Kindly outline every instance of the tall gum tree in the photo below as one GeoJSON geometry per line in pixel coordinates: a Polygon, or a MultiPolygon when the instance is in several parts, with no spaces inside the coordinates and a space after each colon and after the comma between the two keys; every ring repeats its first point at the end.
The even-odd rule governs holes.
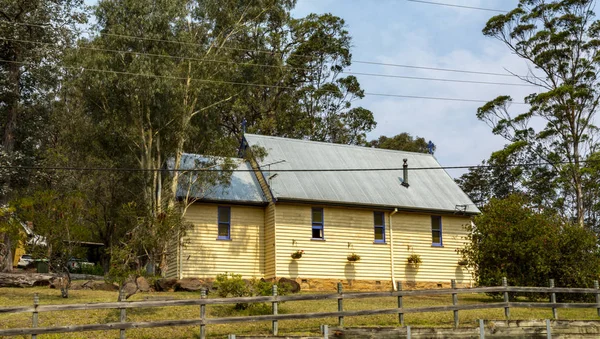
{"type": "Polygon", "coordinates": [[[483,30],[483,34],[501,41],[515,54],[534,66],[526,76],[517,76],[522,80],[540,87],[539,92],[528,95],[525,100],[530,106],[529,110],[516,115],[509,113],[509,106],[512,100],[509,96],[500,96],[479,108],[476,116],[491,126],[494,133],[507,139],[513,149],[524,149],[536,155],[541,160],[551,163],[554,171],[559,174],[565,184],[560,188],[571,203],[573,215],[581,227],[585,225],[584,196],[582,178],[582,165],[594,148],[594,136],[599,132],[593,121],[599,98],[599,84],[597,76],[599,68],[600,22],[596,20],[592,8],[595,2],[591,0],[567,0],[557,1],[535,0],[520,0],[517,8],[505,14],[495,16],[490,19],[483,30]],[[544,122],[543,128],[537,132],[530,126],[532,119],[539,119],[544,122]]]}

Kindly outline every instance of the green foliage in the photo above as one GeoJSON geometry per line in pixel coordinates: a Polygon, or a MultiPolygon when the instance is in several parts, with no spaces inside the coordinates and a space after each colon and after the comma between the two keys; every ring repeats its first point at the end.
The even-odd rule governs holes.
{"type": "Polygon", "coordinates": [[[505,199],[493,199],[482,210],[482,214],[476,217],[473,225],[466,226],[469,233],[467,246],[459,251],[473,269],[474,276],[479,286],[496,286],[501,284],[503,276],[507,278],[510,285],[527,286],[547,286],[549,279],[554,278],[556,286],[565,287],[591,287],[600,273],[600,255],[596,236],[590,231],[567,222],[550,209],[540,209],[532,207],[529,200],[521,195],[511,195],[505,199]]]}
{"type": "MultiPolygon", "coordinates": [[[[230,274],[226,273],[218,274],[212,286],[217,289],[218,296],[222,298],[231,297],[267,296],[272,295],[272,288],[273,284],[261,279],[244,280],[241,275],[232,273],[230,274]]],[[[247,304],[249,303],[239,303],[235,305],[235,310],[244,310],[250,308],[255,308],[258,310],[264,310],[265,308],[263,304],[257,303],[247,304]]],[[[278,285],[278,295],[285,295],[289,294],[290,288],[287,284],[278,285]]]]}
{"type": "Polygon", "coordinates": [[[404,132],[392,137],[381,136],[377,139],[365,143],[365,146],[386,149],[405,151],[414,152],[425,153],[429,153],[428,146],[428,142],[422,137],[413,137],[408,133],[404,132]]]}
{"type": "Polygon", "coordinates": [[[551,199],[567,215],[575,217],[580,226],[591,226],[586,218],[590,196],[584,192],[582,161],[591,155],[597,147],[598,128],[593,124],[600,94],[597,74],[600,70],[598,55],[600,51],[600,21],[596,20],[593,10],[595,1],[591,0],[571,1],[520,0],[517,8],[507,13],[491,17],[483,30],[484,35],[496,38],[505,44],[509,50],[532,65],[533,69],[529,74],[520,78],[528,83],[538,86],[539,90],[524,99],[530,106],[526,112],[517,112],[509,109],[512,98],[508,96],[500,96],[479,108],[476,116],[488,124],[494,133],[503,137],[510,143],[505,151],[514,154],[517,147],[535,161],[551,162],[551,170],[543,168],[539,177],[535,173],[523,179],[532,183],[528,188],[543,190],[536,195],[543,201],[542,195],[552,190],[551,199]],[[541,129],[537,130],[532,127],[532,120],[543,123],[541,129]]]}
{"type": "Polygon", "coordinates": [[[421,256],[417,254],[412,254],[407,257],[407,263],[413,265],[418,268],[422,262],[421,256]]]}

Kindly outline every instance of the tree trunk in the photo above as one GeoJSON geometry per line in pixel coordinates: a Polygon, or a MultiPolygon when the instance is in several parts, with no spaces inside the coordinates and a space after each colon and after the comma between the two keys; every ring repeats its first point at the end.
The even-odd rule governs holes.
{"type": "MultiPolygon", "coordinates": [[[[2,145],[4,150],[10,158],[14,150],[15,140],[15,133],[17,125],[19,107],[20,93],[20,73],[19,64],[15,63],[9,63],[8,68],[11,89],[11,93],[8,100],[8,114],[7,114],[5,127],[3,133],[2,145]]],[[[0,262],[0,272],[11,272],[13,267],[13,244],[9,234],[8,233],[3,235],[1,233],[0,235],[6,248],[7,254],[4,258],[0,258],[4,262],[0,262]]],[[[4,184],[4,192],[10,192],[10,177],[4,184]]],[[[0,205],[6,205],[8,201],[8,196],[0,196],[0,205]]]]}

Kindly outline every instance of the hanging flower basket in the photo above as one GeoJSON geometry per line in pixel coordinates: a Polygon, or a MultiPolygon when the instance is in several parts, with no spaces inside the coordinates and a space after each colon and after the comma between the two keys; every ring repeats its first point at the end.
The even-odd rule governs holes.
{"type": "Polygon", "coordinates": [[[458,265],[461,266],[466,266],[468,265],[468,261],[466,259],[462,259],[458,261],[458,265]]]}
{"type": "Polygon", "coordinates": [[[300,259],[302,256],[304,252],[304,250],[300,250],[293,252],[291,255],[292,259],[300,259]]]}
{"type": "Polygon", "coordinates": [[[354,253],[347,255],[347,260],[350,262],[356,262],[360,260],[361,258],[358,254],[354,253]]]}
{"type": "Polygon", "coordinates": [[[416,268],[418,268],[422,262],[420,255],[416,254],[411,254],[407,259],[407,263],[415,267],[416,268]]]}

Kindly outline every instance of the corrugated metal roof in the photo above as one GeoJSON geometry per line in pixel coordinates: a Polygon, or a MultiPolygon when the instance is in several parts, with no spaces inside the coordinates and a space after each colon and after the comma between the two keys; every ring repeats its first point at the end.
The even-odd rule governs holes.
{"type": "Polygon", "coordinates": [[[441,167],[435,158],[429,154],[388,150],[355,146],[246,134],[245,138],[251,146],[257,145],[265,148],[268,154],[259,165],[266,178],[277,173],[269,182],[274,195],[278,199],[316,201],[392,207],[422,210],[455,211],[457,205],[466,205],[466,213],[480,212],[444,169],[418,170],[409,171],[409,188],[401,186],[403,171],[324,172],[280,172],[276,170],[297,169],[402,168],[403,159],[408,159],[409,168],[427,167],[436,168],[441,167]]]}
{"type": "MultiPolygon", "coordinates": [[[[195,198],[199,198],[203,200],[222,201],[229,201],[241,203],[265,203],[266,201],[259,183],[252,169],[250,164],[242,159],[230,158],[229,160],[234,162],[234,168],[229,185],[217,185],[206,187],[192,186],[190,195],[195,198]]],[[[201,163],[223,161],[225,158],[209,157],[201,155],[184,153],[181,159],[181,169],[191,169],[204,167],[201,163]]],[[[187,189],[180,184],[178,188],[177,197],[185,197],[187,189]]]]}

